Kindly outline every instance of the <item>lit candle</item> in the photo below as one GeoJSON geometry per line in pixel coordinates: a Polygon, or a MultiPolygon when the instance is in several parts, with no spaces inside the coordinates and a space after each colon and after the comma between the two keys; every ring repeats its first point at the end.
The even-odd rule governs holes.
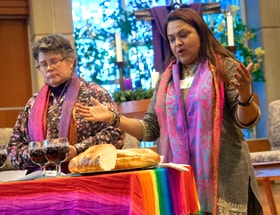
{"type": "Polygon", "coordinates": [[[159,76],[159,72],[151,72],[152,85],[152,89],[154,89],[158,80],[159,76]]]}
{"type": "Polygon", "coordinates": [[[116,58],[117,62],[121,62],[123,61],[122,50],[122,44],[121,40],[120,33],[117,32],[115,35],[116,49],[116,58]]]}
{"type": "Polygon", "coordinates": [[[125,80],[124,78],[124,90],[132,90],[132,80],[130,78],[126,78],[125,80]]]}
{"type": "Polygon", "coordinates": [[[227,26],[228,42],[228,46],[234,46],[234,35],[233,22],[232,15],[228,14],[227,15],[227,26]]]}

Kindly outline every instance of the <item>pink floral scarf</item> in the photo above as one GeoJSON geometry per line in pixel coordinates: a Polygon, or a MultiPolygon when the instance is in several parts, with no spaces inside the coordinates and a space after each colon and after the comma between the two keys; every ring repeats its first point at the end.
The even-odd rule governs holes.
{"type": "Polygon", "coordinates": [[[184,106],[184,99],[182,96],[180,86],[180,67],[178,61],[175,65],[173,61],[163,74],[159,87],[155,107],[157,114],[160,127],[160,141],[162,153],[164,156],[164,162],[172,162],[177,163],[190,164],[194,171],[201,208],[203,212],[211,212],[216,211],[217,195],[218,167],[219,153],[221,136],[224,99],[224,83],[218,83],[214,67],[209,68],[208,62],[201,62],[198,66],[194,79],[187,95],[186,104],[186,109],[184,106]]]}

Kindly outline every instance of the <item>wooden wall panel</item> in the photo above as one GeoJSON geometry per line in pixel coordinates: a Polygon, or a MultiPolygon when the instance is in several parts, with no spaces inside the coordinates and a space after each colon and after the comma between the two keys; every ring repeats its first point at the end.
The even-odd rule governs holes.
{"type": "Polygon", "coordinates": [[[0,56],[1,63],[0,64],[0,77],[1,75],[0,84],[0,128],[7,127],[13,127],[20,111],[24,106],[32,94],[31,74],[30,67],[30,57],[28,40],[28,16],[29,12],[27,0],[18,0],[16,1],[12,0],[6,1],[0,0],[0,45],[1,49],[0,56]]]}
{"type": "Polygon", "coordinates": [[[14,126],[18,115],[20,111],[18,110],[12,110],[8,111],[0,111],[0,128],[9,128],[14,126]]]}
{"type": "Polygon", "coordinates": [[[29,7],[28,0],[0,0],[0,15],[3,16],[28,16],[29,14],[29,7]]]}

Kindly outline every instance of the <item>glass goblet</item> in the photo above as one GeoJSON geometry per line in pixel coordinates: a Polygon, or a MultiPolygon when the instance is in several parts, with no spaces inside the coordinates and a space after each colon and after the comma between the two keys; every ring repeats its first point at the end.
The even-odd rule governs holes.
{"type": "Polygon", "coordinates": [[[7,159],[7,146],[5,145],[0,145],[0,168],[4,167],[6,159],[7,159]]]}
{"type": "Polygon", "coordinates": [[[57,138],[49,139],[49,140],[45,142],[44,147],[45,154],[48,161],[55,164],[56,166],[57,176],[61,176],[61,163],[65,161],[67,159],[69,151],[69,142],[67,137],[61,137],[57,138]]]}
{"type": "Polygon", "coordinates": [[[29,142],[28,149],[32,162],[40,166],[41,170],[41,176],[44,177],[46,176],[46,172],[45,167],[48,162],[48,160],[46,158],[45,153],[43,148],[45,139],[44,141],[33,141],[29,142]]]}

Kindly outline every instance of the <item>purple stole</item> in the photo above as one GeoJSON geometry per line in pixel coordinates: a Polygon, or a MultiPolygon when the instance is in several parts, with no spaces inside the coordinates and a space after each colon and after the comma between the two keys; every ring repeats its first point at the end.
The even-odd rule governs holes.
{"type": "MultiPolygon", "coordinates": [[[[37,96],[33,106],[30,113],[28,121],[28,133],[31,141],[42,140],[46,139],[46,118],[48,110],[48,107],[50,92],[49,86],[47,84],[43,87],[42,87],[37,96]]],[[[67,88],[66,95],[62,105],[60,120],[59,130],[58,137],[68,137],[70,142],[72,142],[70,139],[74,137],[71,136],[71,128],[72,114],[76,100],[78,96],[80,87],[80,81],[78,77],[74,74],[71,79],[69,84],[67,88]]]]}

